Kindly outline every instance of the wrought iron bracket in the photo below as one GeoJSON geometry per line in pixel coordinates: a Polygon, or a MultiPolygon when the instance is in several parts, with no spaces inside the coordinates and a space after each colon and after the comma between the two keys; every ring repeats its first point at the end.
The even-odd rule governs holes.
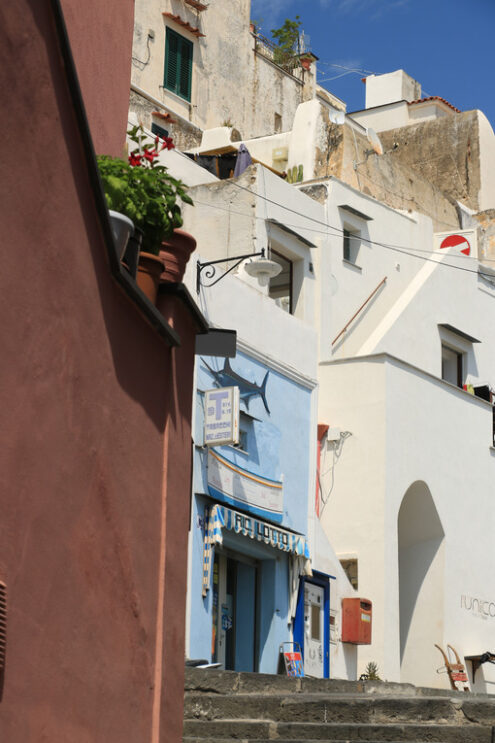
{"type": "Polygon", "coordinates": [[[228,274],[236,268],[244,260],[254,257],[265,257],[265,251],[263,248],[260,252],[247,254],[239,256],[235,256],[209,261],[202,262],[197,259],[196,266],[196,290],[199,295],[201,285],[202,286],[211,287],[217,283],[228,274]],[[205,270],[205,277],[208,279],[213,279],[216,274],[216,268],[217,264],[225,263],[235,261],[234,265],[232,266],[209,284],[201,284],[201,275],[203,270],[205,270]]]}

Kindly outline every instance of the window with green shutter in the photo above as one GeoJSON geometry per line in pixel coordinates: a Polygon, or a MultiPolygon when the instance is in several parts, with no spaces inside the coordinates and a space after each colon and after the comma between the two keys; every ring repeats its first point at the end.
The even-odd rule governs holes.
{"type": "Polygon", "coordinates": [[[192,63],[193,55],[193,43],[187,39],[181,36],[167,26],[166,33],[165,68],[164,75],[164,87],[169,90],[175,93],[186,100],[191,101],[191,96],[192,63]]]}

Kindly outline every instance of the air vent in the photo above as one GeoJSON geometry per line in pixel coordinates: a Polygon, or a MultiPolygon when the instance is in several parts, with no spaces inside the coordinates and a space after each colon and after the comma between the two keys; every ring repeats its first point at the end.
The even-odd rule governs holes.
{"type": "Polygon", "coordinates": [[[5,665],[6,643],[7,619],[7,594],[6,585],[2,582],[0,582],[0,674],[5,665]]]}

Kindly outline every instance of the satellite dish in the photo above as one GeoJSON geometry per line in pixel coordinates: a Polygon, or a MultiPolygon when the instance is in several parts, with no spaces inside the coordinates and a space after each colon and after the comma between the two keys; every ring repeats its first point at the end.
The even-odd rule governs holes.
{"type": "Polygon", "coordinates": [[[345,113],[341,111],[332,111],[329,117],[331,122],[338,125],[343,125],[345,122],[345,113]]]}
{"type": "Polygon", "coordinates": [[[370,127],[366,131],[366,135],[369,142],[371,146],[373,151],[378,155],[382,155],[384,152],[383,147],[379,138],[375,130],[370,127]]]}

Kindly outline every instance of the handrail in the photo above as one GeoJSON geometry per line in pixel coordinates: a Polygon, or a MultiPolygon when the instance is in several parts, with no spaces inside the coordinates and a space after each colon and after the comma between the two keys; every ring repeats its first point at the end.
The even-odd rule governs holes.
{"type": "Polygon", "coordinates": [[[356,312],[332,342],[332,347],[336,343],[339,338],[344,334],[349,326],[361,311],[377,292],[382,285],[386,282],[388,276],[385,276],[356,312]]]}

